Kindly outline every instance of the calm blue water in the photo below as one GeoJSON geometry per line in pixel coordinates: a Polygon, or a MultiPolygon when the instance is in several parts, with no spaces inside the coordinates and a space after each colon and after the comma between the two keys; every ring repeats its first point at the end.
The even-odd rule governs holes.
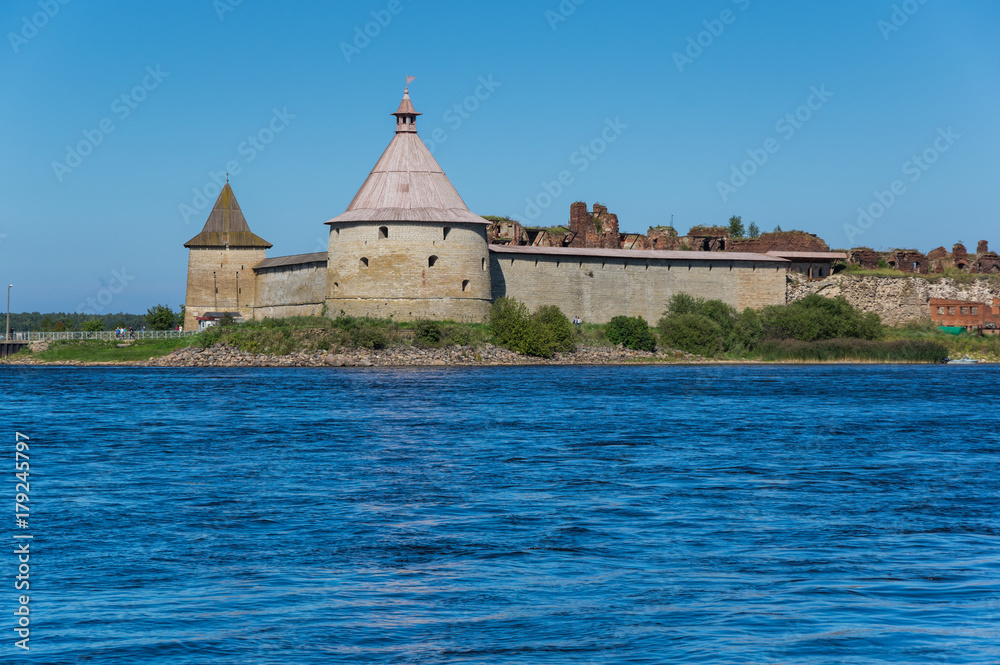
{"type": "MultiPolygon", "coordinates": [[[[78,663],[1000,663],[1000,411],[996,395],[1000,369],[991,367],[823,366],[819,367],[683,367],[340,370],[0,369],[3,456],[13,458],[14,429],[31,435],[32,649],[27,654],[13,647],[14,555],[0,558],[0,662],[78,663]]],[[[15,480],[1,483],[12,508],[15,480]]],[[[18,533],[11,514],[3,538],[18,533]]]]}

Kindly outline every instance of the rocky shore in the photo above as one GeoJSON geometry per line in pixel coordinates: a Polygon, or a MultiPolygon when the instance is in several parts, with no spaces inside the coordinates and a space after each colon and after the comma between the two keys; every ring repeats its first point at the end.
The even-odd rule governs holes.
{"type": "Polygon", "coordinates": [[[655,362],[679,362],[699,360],[699,357],[679,352],[652,353],[621,348],[601,347],[580,347],[576,353],[560,354],[548,359],[525,356],[493,345],[485,345],[477,348],[460,346],[431,349],[410,346],[396,347],[382,350],[346,349],[333,353],[322,351],[312,353],[298,352],[286,355],[254,354],[230,346],[219,345],[208,348],[191,347],[175,351],[165,356],[142,361],[124,362],[98,362],[64,361],[47,363],[28,356],[13,356],[0,362],[13,365],[182,367],[395,367],[418,366],[488,366],[511,365],[592,365],[655,362]]]}

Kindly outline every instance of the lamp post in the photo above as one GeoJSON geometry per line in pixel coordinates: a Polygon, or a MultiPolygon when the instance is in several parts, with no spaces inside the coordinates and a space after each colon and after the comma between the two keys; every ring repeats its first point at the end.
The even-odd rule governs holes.
{"type": "Polygon", "coordinates": [[[4,339],[9,342],[10,327],[9,323],[10,319],[10,289],[14,286],[10,283],[8,287],[7,302],[7,315],[6,326],[4,334],[4,339]]]}

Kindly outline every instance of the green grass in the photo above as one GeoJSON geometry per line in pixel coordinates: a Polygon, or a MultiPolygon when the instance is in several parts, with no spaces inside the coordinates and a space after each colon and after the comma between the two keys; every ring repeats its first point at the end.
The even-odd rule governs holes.
{"type": "Polygon", "coordinates": [[[193,338],[136,341],[129,345],[119,348],[119,342],[90,340],[84,341],[66,341],[52,342],[45,351],[34,353],[27,351],[21,352],[35,359],[47,362],[79,361],[84,362],[119,362],[142,361],[167,355],[175,350],[192,345],[193,338]]]}
{"type": "Polygon", "coordinates": [[[935,324],[929,321],[910,322],[901,326],[886,328],[886,338],[890,340],[904,340],[927,341],[938,343],[946,348],[950,357],[954,358],[968,355],[972,357],[992,362],[1000,362],[1000,335],[980,335],[973,333],[964,333],[960,335],[952,335],[941,332],[935,324]]]}
{"type": "MultiPolygon", "coordinates": [[[[438,332],[437,340],[418,337],[428,322],[399,322],[388,319],[353,318],[294,317],[288,319],[253,321],[224,328],[215,328],[196,336],[179,339],[138,341],[122,348],[112,341],[67,341],[50,343],[46,351],[35,353],[21,351],[25,355],[46,362],[130,362],[165,356],[175,350],[191,346],[203,347],[223,343],[252,352],[284,355],[292,352],[339,351],[355,348],[383,349],[400,347],[441,348],[459,345],[476,347],[495,343],[487,324],[464,324],[451,321],[435,322],[433,326],[438,332]]],[[[942,333],[931,322],[913,322],[903,326],[885,328],[885,339],[879,343],[863,344],[856,340],[834,340],[830,343],[802,343],[766,342],[753,352],[739,347],[719,357],[726,360],[809,361],[931,362],[937,359],[942,346],[950,357],[970,356],[1000,363],[1000,336],[950,335],[942,333]]],[[[584,323],[578,331],[574,329],[575,339],[581,347],[612,347],[603,324],[584,323]]],[[[671,350],[660,347],[659,352],[671,355],[671,350]]]]}
{"type": "Polygon", "coordinates": [[[856,264],[847,264],[845,268],[837,274],[863,277],[867,276],[897,278],[897,279],[914,278],[924,279],[929,282],[938,282],[947,278],[958,284],[969,285],[981,280],[1000,284],[1000,275],[973,274],[953,267],[947,267],[940,273],[919,274],[915,273],[906,273],[890,268],[882,268],[871,270],[862,268],[856,264]]]}
{"type": "Polygon", "coordinates": [[[930,341],[897,339],[893,340],[831,339],[812,342],[805,342],[794,340],[766,341],[756,350],[761,360],[769,361],[834,362],[896,362],[941,363],[949,353],[943,345],[930,341]]]}

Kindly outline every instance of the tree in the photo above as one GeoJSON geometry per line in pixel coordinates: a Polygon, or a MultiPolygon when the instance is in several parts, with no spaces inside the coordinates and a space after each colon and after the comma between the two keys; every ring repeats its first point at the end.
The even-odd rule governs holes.
{"type": "Polygon", "coordinates": [[[91,318],[82,324],[82,330],[86,332],[97,332],[103,330],[103,323],[101,319],[95,318],[91,318]]]}
{"type": "Polygon", "coordinates": [[[759,228],[755,222],[751,222],[748,228],[748,237],[752,239],[756,239],[760,236],[760,232],[759,228]]]}
{"type": "Polygon", "coordinates": [[[745,235],[745,229],[740,216],[734,215],[729,220],[729,229],[730,237],[735,238],[743,238],[745,235]]]}
{"type": "Polygon", "coordinates": [[[719,325],[710,318],[701,314],[691,313],[683,313],[663,317],[659,323],[662,342],[667,346],[706,357],[713,357],[723,349],[722,332],[719,325]]]}
{"type": "Polygon", "coordinates": [[[552,343],[546,338],[545,329],[533,320],[524,304],[508,297],[502,297],[495,301],[489,312],[489,323],[492,334],[500,345],[512,351],[526,355],[549,358],[553,355],[552,343]]]}
{"type": "Polygon", "coordinates": [[[170,330],[174,328],[176,324],[176,315],[167,305],[158,304],[151,308],[147,311],[146,320],[148,326],[154,330],[170,330]]]}
{"type": "Polygon", "coordinates": [[[605,333],[608,340],[613,344],[620,344],[627,348],[651,352],[655,350],[656,340],[646,321],[641,317],[615,316],[606,326],[605,333]]]}
{"type": "Polygon", "coordinates": [[[779,233],[783,232],[779,224],[778,226],[776,226],[773,232],[775,233],[779,233]]]}
{"type": "Polygon", "coordinates": [[[544,338],[554,351],[564,353],[573,353],[577,347],[574,330],[569,320],[557,306],[548,305],[539,307],[531,316],[532,322],[541,327],[544,333],[544,338]]]}

